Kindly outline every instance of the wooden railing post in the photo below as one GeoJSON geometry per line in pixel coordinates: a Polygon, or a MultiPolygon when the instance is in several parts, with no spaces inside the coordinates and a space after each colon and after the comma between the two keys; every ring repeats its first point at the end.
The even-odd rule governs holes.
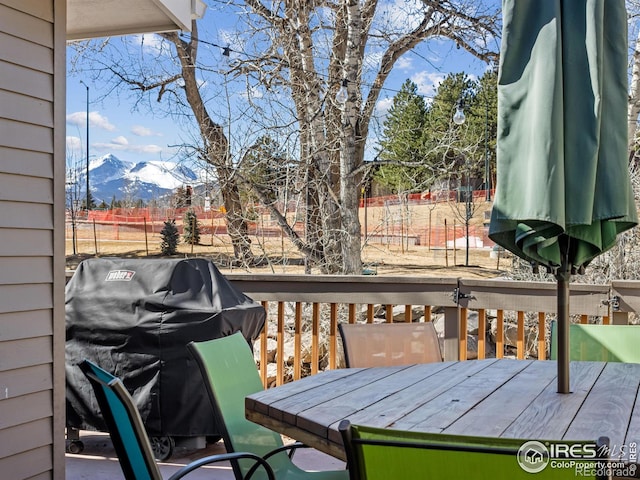
{"type": "Polygon", "coordinates": [[[443,356],[445,361],[455,361],[459,360],[460,344],[459,340],[460,330],[460,308],[456,306],[454,307],[444,307],[444,349],[443,356]]]}
{"type": "Polygon", "coordinates": [[[613,311],[611,317],[611,324],[618,325],[625,325],[629,323],[629,313],[627,312],[613,311]]]}
{"type": "Polygon", "coordinates": [[[612,324],[629,324],[629,313],[640,313],[640,281],[615,280],[611,283],[611,287],[609,297],[609,304],[611,315],[610,320],[612,324]]]}

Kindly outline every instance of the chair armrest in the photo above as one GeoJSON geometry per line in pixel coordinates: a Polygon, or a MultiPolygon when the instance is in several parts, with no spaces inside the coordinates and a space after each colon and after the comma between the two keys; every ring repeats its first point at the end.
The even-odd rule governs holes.
{"type": "Polygon", "coordinates": [[[283,451],[289,451],[288,456],[292,459],[295,452],[298,448],[309,448],[309,446],[303,443],[295,441],[296,442],[282,446],[269,452],[261,458],[267,459],[276,454],[283,451]]]}
{"type": "MultiPolygon", "coordinates": [[[[288,458],[292,458],[295,451],[299,448],[309,448],[309,446],[300,442],[295,442],[290,444],[284,445],[273,450],[269,452],[261,458],[265,461],[274,455],[281,452],[285,451],[289,451],[288,458]]],[[[256,463],[249,471],[246,478],[250,478],[257,469],[259,468],[260,464],[256,463]]]]}
{"type": "Polygon", "coordinates": [[[261,466],[265,469],[269,480],[276,480],[272,469],[266,460],[255,454],[246,452],[235,452],[233,453],[222,454],[209,456],[195,461],[185,466],[171,476],[168,480],[177,480],[183,478],[184,476],[202,466],[222,461],[244,459],[250,459],[256,462],[246,477],[247,480],[250,478],[253,473],[261,466]]]}

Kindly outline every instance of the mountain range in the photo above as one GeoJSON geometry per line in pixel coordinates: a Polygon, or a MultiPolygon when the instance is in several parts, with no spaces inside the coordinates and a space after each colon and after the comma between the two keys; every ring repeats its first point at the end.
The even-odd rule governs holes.
{"type": "MultiPolygon", "coordinates": [[[[164,161],[152,161],[133,163],[120,160],[112,154],[108,154],[89,162],[89,177],[91,193],[95,203],[99,204],[104,201],[108,205],[113,199],[134,201],[142,200],[146,203],[152,200],[158,200],[175,192],[176,188],[189,186],[194,187],[203,183],[195,172],[186,166],[164,161]]],[[[79,186],[76,190],[81,198],[86,194],[86,168],[79,168],[75,174],[74,182],[68,182],[68,189],[75,183],[79,186]]]]}

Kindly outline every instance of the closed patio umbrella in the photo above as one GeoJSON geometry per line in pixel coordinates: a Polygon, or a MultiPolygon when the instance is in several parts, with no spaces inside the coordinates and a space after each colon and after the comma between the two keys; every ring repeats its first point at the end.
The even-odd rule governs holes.
{"type": "Polygon", "coordinates": [[[558,287],[558,392],[569,393],[568,325],[569,321],[569,283],[572,273],[581,272],[596,257],[614,245],[618,234],[636,225],[637,217],[628,171],[627,142],[627,18],[624,0],[503,0],[503,28],[498,91],[497,185],[490,225],[489,238],[534,265],[542,265],[555,275],[558,287]]]}

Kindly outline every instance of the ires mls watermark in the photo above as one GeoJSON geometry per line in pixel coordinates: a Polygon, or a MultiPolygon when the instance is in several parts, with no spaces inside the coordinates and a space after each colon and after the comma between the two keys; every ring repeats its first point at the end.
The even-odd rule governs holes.
{"type": "Polygon", "coordinates": [[[533,474],[538,473],[548,468],[559,469],[571,469],[576,477],[593,477],[597,475],[621,477],[635,477],[637,466],[637,445],[633,443],[619,447],[603,445],[599,446],[594,442],[553,442],[527,441],[519,448],[517,456],[518,463],[523,470],[533,474]],[[624,461],[616,459],[628,458],[624,461]]]}

